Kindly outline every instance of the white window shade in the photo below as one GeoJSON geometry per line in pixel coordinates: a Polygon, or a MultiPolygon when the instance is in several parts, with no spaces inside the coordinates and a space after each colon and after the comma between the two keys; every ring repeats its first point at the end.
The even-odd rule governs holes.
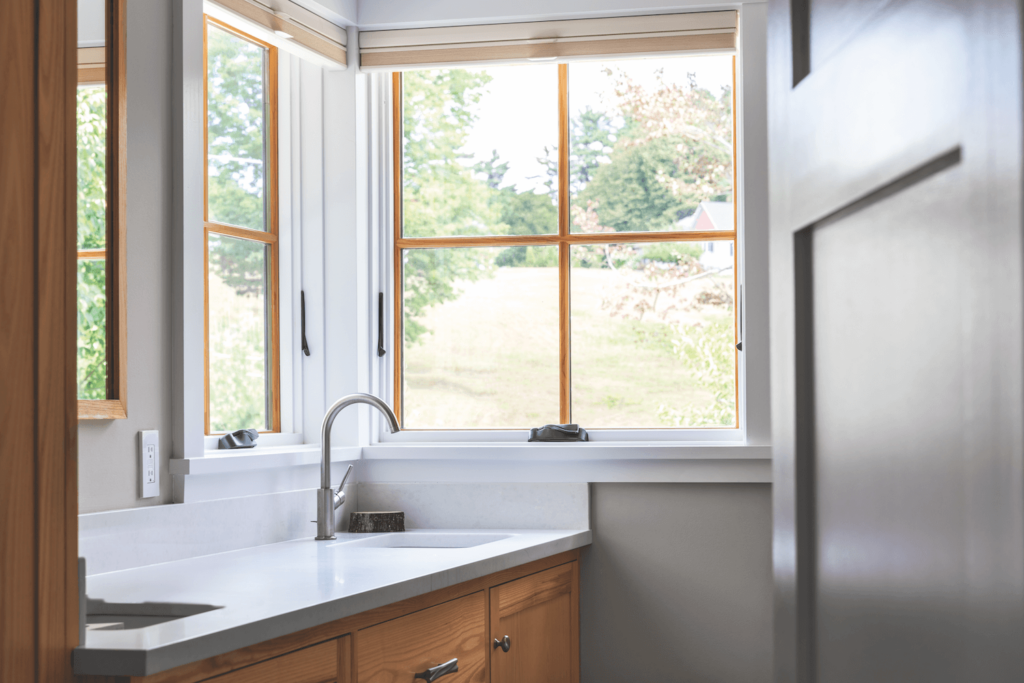
{"type": "Polygon", "coordinates": [[[78,83],[82,85],[104,84],[106,79],[105,68],[106,47],[79,47],[77,51],[78,83]]]}
{"type": "Polygon", "coordinates": [[[391,71],[460,65],[505,63],[540,60],[695,52],[733,52],[736,46],[737,12],[727,11],[628,17],[362,32],[360,36],[360,69],[371,71],[391,71]]]}
{"type": "Polygon", "coordinates": [[[318,65],[330,69],[345,69],[347,64],[347,31],[289,0],[204,0],[205,13],[278,48],[318,65]]]}

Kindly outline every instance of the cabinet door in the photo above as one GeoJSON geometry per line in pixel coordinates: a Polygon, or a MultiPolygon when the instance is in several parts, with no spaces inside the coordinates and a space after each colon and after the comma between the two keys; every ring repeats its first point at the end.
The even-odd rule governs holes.
{"type": "Polygon", "coordinates": [[[476,593],[376,625],[359,631],[356,644],[359,683],[415,683],[415,676],[457,658],[458,671],[440,676],[440,683],[484,683],[486,679],[486,612],[485,592],[476,593]]]}
{"type": "Polygon", "coordinates": [[[572,562],[495,587],[490,590],[491,628],[491,683],[579,683],[578,636],[578,564],[572,562]],[[507,636],[508,652],[500,645],[507,636]]]}

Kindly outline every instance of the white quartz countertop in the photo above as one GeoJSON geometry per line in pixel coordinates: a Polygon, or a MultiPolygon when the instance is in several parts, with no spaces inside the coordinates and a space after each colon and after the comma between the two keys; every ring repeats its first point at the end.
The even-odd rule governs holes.
{"type": "Polygon", "coordinates": [[[143,676],[242,648],[580,547],[591,543],[591,531],[447,530],[430,529],[404,532],[402,542],[409,545],[420,537],[427,546],[446,534],[481,535],[498,539],[471,547],[451,548],[423,547],[373,547],[379,534],[339,534],[336,541],[297,540],[90,576],[87,581],[88,598],[113,603],[178,603],[219,606],[214,610],[138,629],[87,631],[84,644],[74,653],[74,671],[79,674],[143,676]]]}

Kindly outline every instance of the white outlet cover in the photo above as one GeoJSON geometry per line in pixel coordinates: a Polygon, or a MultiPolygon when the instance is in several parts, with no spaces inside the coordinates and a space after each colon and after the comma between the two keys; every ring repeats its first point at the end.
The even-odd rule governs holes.
{"type": "Polygon", "coordinates": [[[139,432],[138,442],[139,454],[139,472],[140,498],[149,498],[159,496],[159,430],[144,430],[139,432]]]}

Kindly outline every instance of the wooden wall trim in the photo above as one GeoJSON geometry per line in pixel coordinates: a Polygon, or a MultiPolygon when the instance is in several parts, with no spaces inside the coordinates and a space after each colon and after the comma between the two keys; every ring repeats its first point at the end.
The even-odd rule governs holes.
{"type": "Polygon", "coordinates": [[[71,681],[71,652],[78,639],[77,558],[77,414],[75,350],[76,320],[76,211],[75,90],[77,79],[77,8],[64,0],[32,0],[0,4],[0,51],[6,67],[0,76],[0,149],[0,202],[4,207],[4,224],[0,236],[0,315],[5,322],[0,331],[0,371],[4,378],[4,391],[0,393],[0,570],[0,681],[71,681]]]}

